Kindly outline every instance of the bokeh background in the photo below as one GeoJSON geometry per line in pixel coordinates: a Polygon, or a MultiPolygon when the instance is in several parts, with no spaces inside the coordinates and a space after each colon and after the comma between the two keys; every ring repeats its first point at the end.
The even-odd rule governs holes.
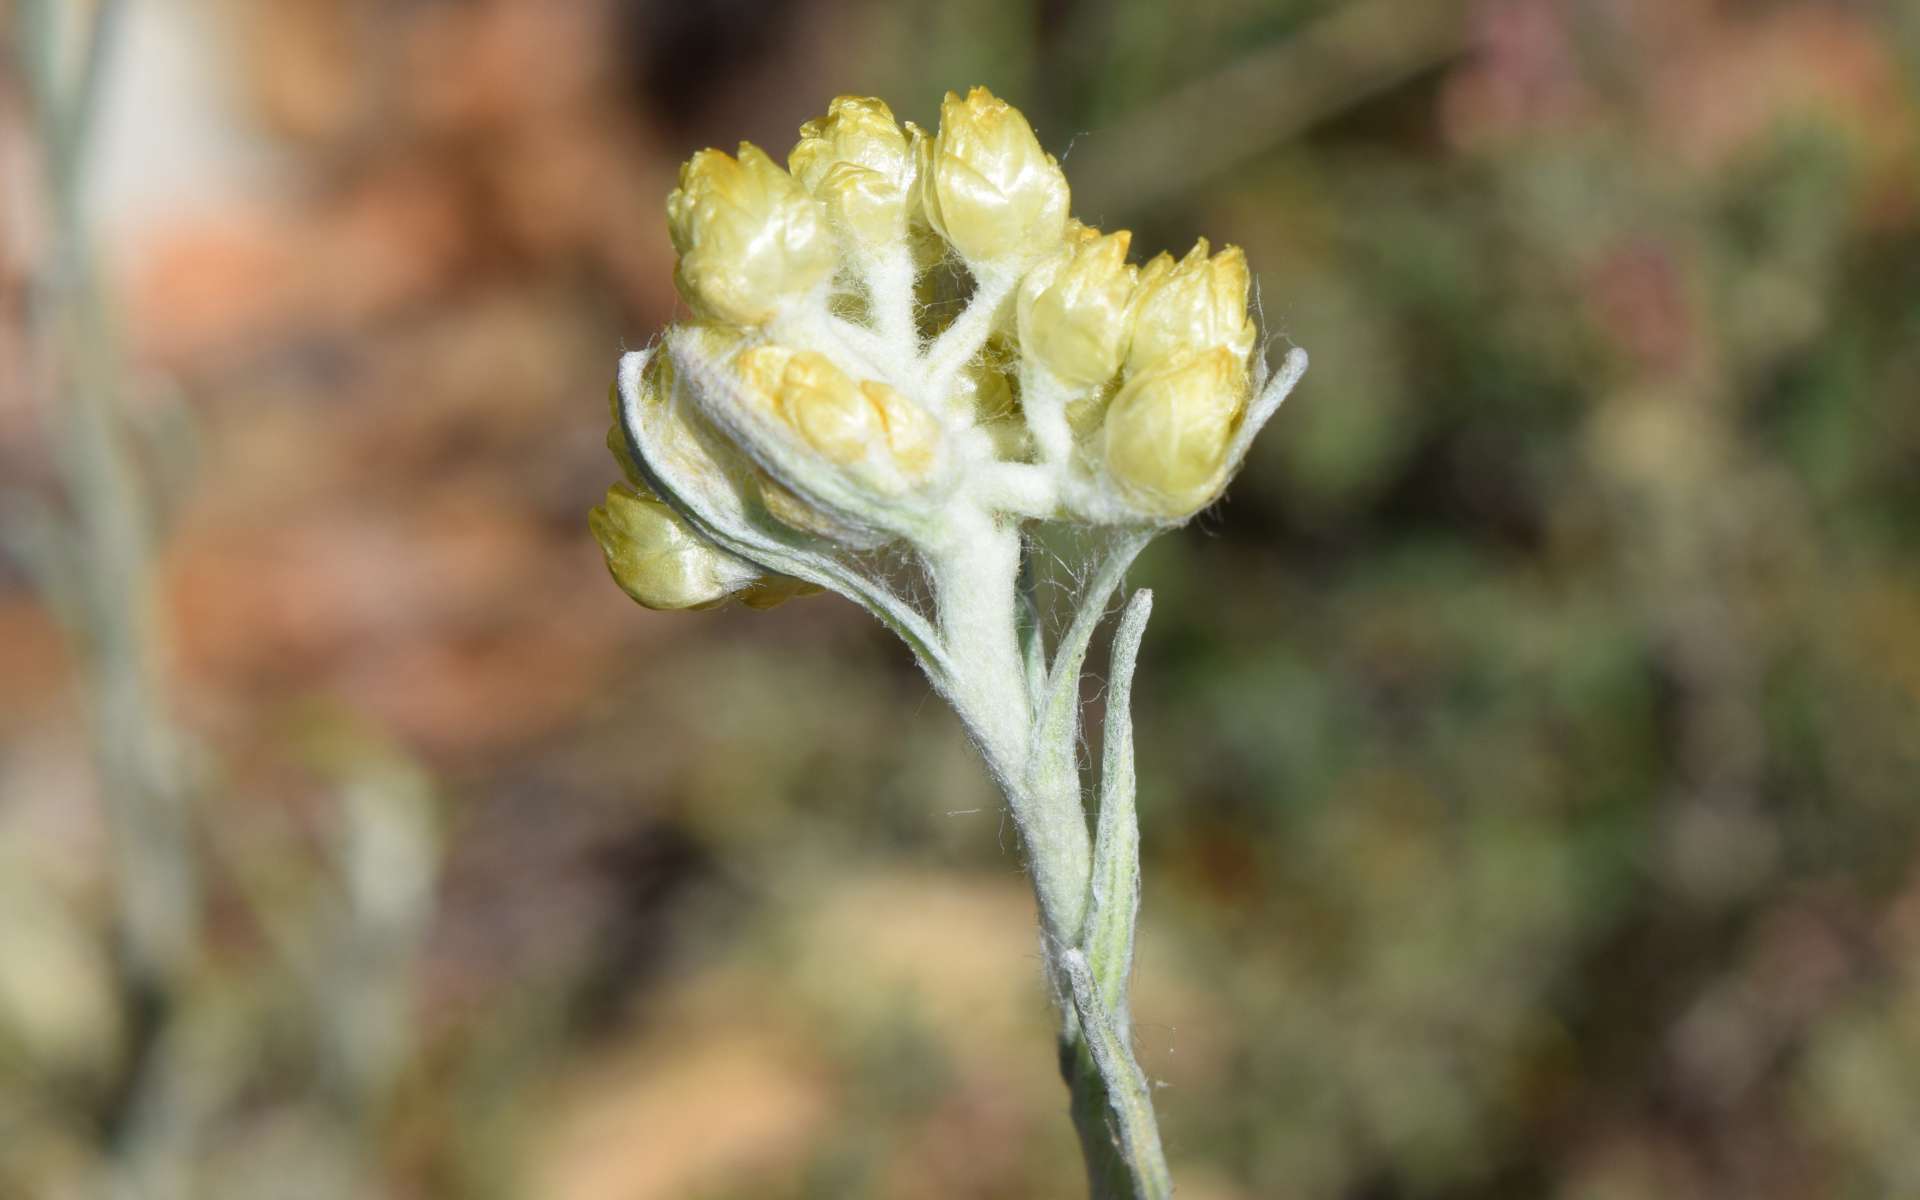
{"type": "Polygon", "coordinates": [[[1920,10],[1909,3],[1700,0],[787,0],[130,0],[100,64],[92,122],[70,121],[90,2],[0,2],[0,828],[0,1197],[264,1198],[1053,1197],[1081,1189],[1018,846],[958,727],[879,628],[835,598],[683,616],[637,610],[608,582],[583,517],[615,472],[601,445],[612,364],[676,314],[662,202],[685,155],[748,137],[780,155],[833,94],[874,93],[931,125],[943,90],[984,82],[1023,107],[1070,174],[1078,216],[1179,254],[1197,233],[1247,247],[1266,327],[1315,363],[1224,503],[1147,554],[1132,576],[1159,595],[1137,686],[1146,880],[1135,1010],[1176,1173],[1193,1200],[1920,1196],[1920,10]]]}

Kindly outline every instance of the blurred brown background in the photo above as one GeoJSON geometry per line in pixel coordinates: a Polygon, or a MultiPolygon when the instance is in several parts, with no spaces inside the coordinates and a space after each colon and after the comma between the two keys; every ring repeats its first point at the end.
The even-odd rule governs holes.
{"type": "Polygon", "coordinates": [[[68,148],[32,62],[78,77],[88,3],[11,0],[0,119],[0,1197],[1067,1197],[1082,1187],[1037,971],[1031,901],[999,799],[899,646],[837,599],[683,616],[637,610],[608,582],[583,516],[615,471],[601,444],[612,365],[676,313],[662,200],[691,150],[751,138],[779,156],[835,93],[874,93],[930,125],[943,90],[984,82],[1022,107],[1069,171],[1077,215],[1178,254],[1198,233],[1248,248],[1268,329],[1315,361],[1225,504],[1152,550],[1133,575],[1160,596],[1137,691],[1147,885],[1135,1013],[1183,1196],[1380,1199],[1920,1196],[1920,12],[1902,0],[1223,0],[810,0],[133,0],[121,10],[84,145],[68,148]],[[86,167],[65,205],[49,179],[64,160],[86,167]]]}

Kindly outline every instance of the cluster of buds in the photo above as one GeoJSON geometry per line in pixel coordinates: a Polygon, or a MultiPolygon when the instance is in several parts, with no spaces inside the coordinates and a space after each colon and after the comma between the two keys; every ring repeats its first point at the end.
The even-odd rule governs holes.
{"type": "Polygon", "coordinates": [[[685,164],[667,206],[679,291],[693,317],[623,364],[611,443],[627,474],[591,521],[617,580],[639,602],[655,608],[704,607],[734,596],[769,604],[797,590],[781,578],[799,561],[802,580],[836,586],[806,565],[903,540],[929,554],[961,529],[1036,520],[1148,529],[1179,524],[1216,498],[1304,360],[1294,361],[1270,389],[1247,308],[1250,274],[1237,247],[1211,254],[1204,239],[1184,257],[1128,263],[1129,233],[1103,233],[1070,218],[1067,179],[1019,111],[978,87],[944,99],[937,133],[898,123],[881,100],[842,96],[804,127],[785,168],[748,143],[735,156],[705,149],[685,164]]]}

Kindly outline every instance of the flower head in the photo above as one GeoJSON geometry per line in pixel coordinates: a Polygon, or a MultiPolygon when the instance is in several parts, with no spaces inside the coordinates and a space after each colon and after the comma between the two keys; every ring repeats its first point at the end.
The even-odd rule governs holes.
{"type": "Polygon", "coordinates": [[[1249,377],[1243,364],[1226,348],[1217,347],[1157,364],[1130,377],[1111,403],[1104,426],[1103,457],[1107,472],[1129,500],[1145,512],[1171,518],[1189,514],[1213,498],[1224,483],[1228,449],[1245,401],[1249,377]]]}
{"type": "Polygon", "coordinates": [[[679,186],[668,198],[669,231],[680,259],[675,282],[695,312],[742,325],[762,324],[783,306],[806,296],[833,273],[836,256],[818,203],[788,174],[752,144],[742,142],[737,160],[717,150],[701,150],[681,168],[679,186]]]}
{"type": "Polygon", "coordinates": [[[652,495],[622,483],[609,487],[604,503],[590,512],[588,524],[604,552],[611,575],[624,592],[645,607],[661,610],[710,608],[758,583],[762,573],[748,563],[721,552],[692,531],[680,516],[652,495]]]}
{"type": "Polygon", "coordinates": [[[800,127],[801,139],[789,156],[788,165],[795,179],[824,205],[831,224],[861,246],[881,246],[901,239],[914,198],[915,160],[909,141],[886,104],[874,98],[842,96],[832,101],[826,116],[809,121],[800,127]]]}
{"type": "Polygon", "coordinates": [[[1256,340],[1256,330],[1247,312],[1250,278],[1243,251],[1232,245],[1210,258],[1204,237],[1177,263],[1164,252],[1141,269],[1132,322],[1132,342],[1128,359],[1130,371],[1148,368],[1199,350],[1225,348],[1244,363],[1256,340]]]}
{"type": "Polygon", "coordinates": [[[1020,111],[981,88],[945,96],[937,132],[902,127],[880,100],[842,96],[802,128],[785,170],[750,144],[733,157],[708,149],[689,160],[667,205],[679,285],[697,319],[669,328],[656,345],[622,363],[617,451],[627,477],[592,518],[610,566],[627,592],[652,607],[702,607],[736,595],[752,603],[791,594],[793,578],[829,587],[886,610],[895,591],[869,552],[896,545],[931,570],[974,538],[1013,536],[1034,520],[1145,532],[1178,524],[1215,499],[1305,361],[1296,352],[1273,387],[1256,355],[1247,263],[1238,247],[1213,254],[1204,239],[1179,261],[1163,253],[1142,267],[1129,263],[1130,233],[1104,233],[1069,218],[1067,181],[1020,111]]]}
{"type": "Polygon", "coordinates": [[[1096,386],[1112,378],[1123,361],[1131,331],[1129,306],[1140,271],[1125,261],[1132,234],[1124,230],[1104,236],[1087,229],[1092,236],[1071,242],[1029,271],[1019,287],[1017,313],[1019,337],[1026,354],[1067,383],[1096,386]]]}
{"type": "Polygon", "coordinates": [[[931,416],[909,404],[894,388],[878,380],[854,380],[825,355],[812,350],[793,351],[768,342],[744,349],[735,361],[748,395],[772,413],[812,451],[884,492],[900,492],[928,478],[939,450],[940,426],[931,416]]]}
{"type": "Polygon", "coordinates": [[[1065,177],[1055,160],[1043,150],[1023,114],[982,87],[975,87],[963,98],[949,91],[942,104],[940,130],[927,146],[922,176],[923,197],[928,221],[969,264],[1005,265],[1027,262],[1060,244],[1068,214],[1069,192],[1065,177]]]}

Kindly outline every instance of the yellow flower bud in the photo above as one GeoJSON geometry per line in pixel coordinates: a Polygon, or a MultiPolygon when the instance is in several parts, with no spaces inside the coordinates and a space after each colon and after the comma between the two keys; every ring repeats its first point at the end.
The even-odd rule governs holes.
{"type": "Polygon", "coordinates": [[[758,570],[709,544],[692,531],[678,514],[654,496],[618,483],[608,490],[604,504],[590,511],[589,526],[603,550],[609,570],[621,589],[641,605],[658,611],[713,607],[760,580],[758,570]]]}
{"type": "Polygon", "coordinates": [[[1059,253],[1033,268],[1022,281],[1016,306],[1020,343],[1025,353],[1043,365],[1064,382],[1083,387],[1099,384],[1114,376],[1126,352],[1129,329],[1129,307],[1139,270],[1125,261],[1131,235],[1125,230],[1104,236],[1080,237],[1059,253]]]}
{"type": "Polygon", "coordinates": [[[830,221],[857,243],[872,246],[897,240],[904,235],[915,174],[914,154],[888,106],[875,98],[840,96],[831,101],[827,116],[808,121],[801,128],[801,139],[789,156],[789,167],[794,177],[825,206],[830,221]]]}
{"type": "Polygon", "coordinates": [[[982,87],[976,87],[963,99],[950,91],[943,100],[940,129],[928,149],[920,183],[927,221],[969,262],[1016,262],[1030,259],[1058,245],[1063,236],[1069,200],[1068,184],[1056,161],[1042,149],[1023,114],[982,87]]]}
{"type": "Polygon", "coordinates": [[[668,199],[669,231],[680,258],[675,277],[679,291],[696,312],[746,326],[768,321],[785,300],[807,293],[833,274],[836,254],[817,202],[784,170],[753,145],[742,142],[737,160],[717,150],[701,150],[680,168],[680,185],[668,199]]]}
{"type": "Polygon", "coordinates": [[[864,458],[871,449],[885,441],[885,427],[879,413],[850,377],[819,352],[802,351],[793,355],[786,367],[775,399],[780,413],[810,446],[832,461],[846,466],[864,458]]]}
{"type": "Polygon", "coordinates": [[[764,403],[811,448],[830,461],[843,466],[888,464],[892,473],[859,472],[862,479],[877,485],[920,482],[932,472],[941,434],[937,422],[889,386],[877,381],[855,381],[824,355],[767,344],[742,351],[735,361],[748,393],[764,403]]]}
{"type": "Polygon", "coordinates": [[[941,431],[939,424],[931,415],[911,403],[894,388],[881,382],[868,380],[859,384],[860,393],[879,415],[884,426],[888,450],[892,461],[909,481],[920,482],[931,474],[936,463],[941,431]]]}
{"type": "Polygon", "coordinates": [[[1135,297],[1131,347],[1128,354],[1129,373],[1143,370],[1203,351],[1224,347],[1237,361],[1245,362],[1258,335],[1246,311],[1250,279],[1243,251],[1233,245],[1209,259],[1207,242],[1203,237],[1177,265],[1166,253],[1159,255],[1141,270],[1135,297]]]}
{"type": "Polygon", "coordinates": [[[870,403],[860,393],[854,381],[824,355],[814,351],[794,351],[770,343],[743,350],[735,361],[749,394],[767,406],[808,445],[831,461],[845,466],[864,458],[870,448],[884,439],[884,425],[870,403]]]}
{"type": "Polygon", "coordinates": [[[1164,518],[1182,518],[1210,502],[1223,485],[1227,450],[1249,386],[1245,362],[1226,347],[1216,347],[1130,377],[1109,406],[1105,426],[1105,460],[1108,473],[1125,497],[1142,511],[1164,518]]]}

